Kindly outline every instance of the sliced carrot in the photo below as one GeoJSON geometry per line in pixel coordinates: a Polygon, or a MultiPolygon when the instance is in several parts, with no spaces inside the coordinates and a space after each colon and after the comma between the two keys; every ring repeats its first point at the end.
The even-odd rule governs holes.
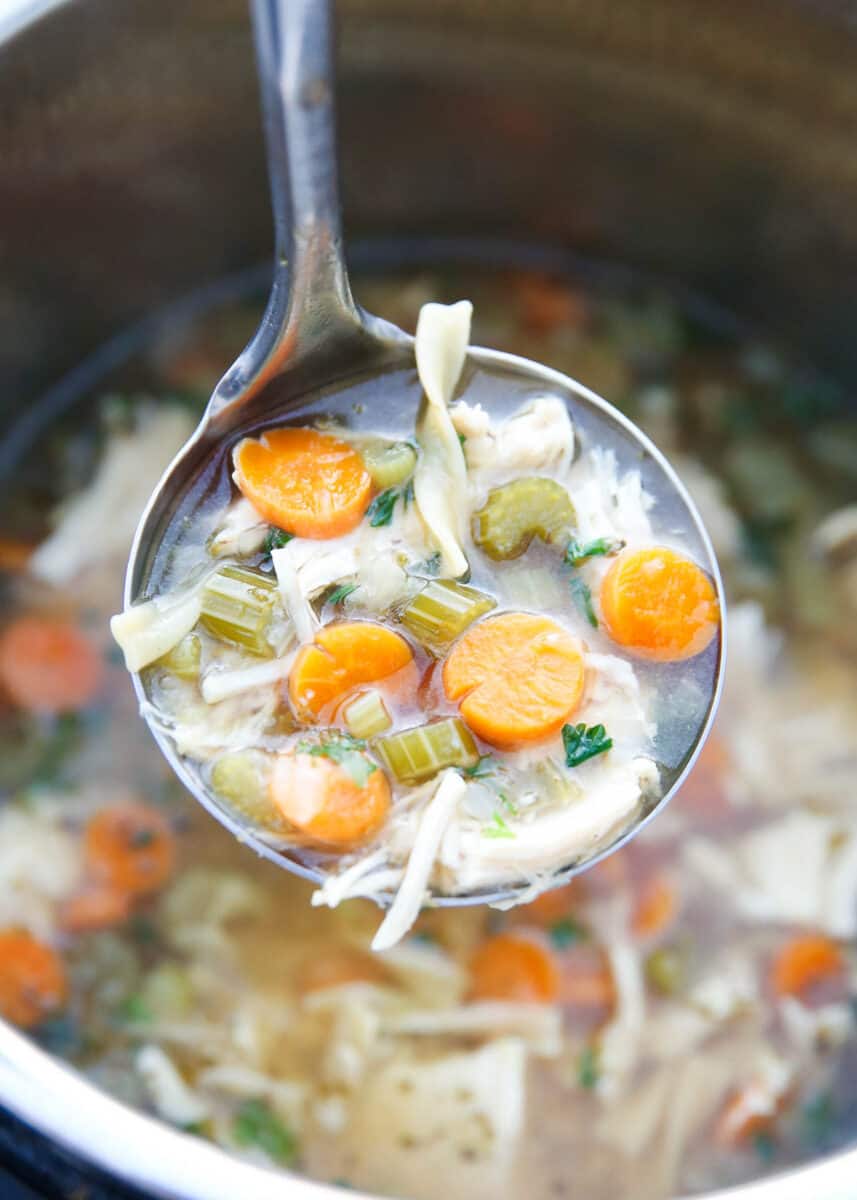
{"type": "Polygon", "coordinates": [[[383,985],[390,982],[389,973],[377,957],[350,947],[337,947],[311,956],[299,973],[298,990],[304,994],[353,983],[366,983],[383,985]]]}
{"type": "Polygon", "coordinates": [[[52,714],[82,709],[93,700],[102,682],[103,664],[98,650],[76,626],[64,620],[35,616],[22,616],[7,626],[0,637],[0,682],[16,704],[32,711],[52,714]]]}
{"type": "Polygon", "coordinates": [[[539,334],[548,334],[563,326],[579,328],[586,316],[586,306],[580,294],[576,292],[566,283],[546,275],[528,272],[519,277],[516,284],[516,295],[520,306],[522,323],[529,331],[539,334]]]}
{"type": "Polygon", "coordinates": [[[839,945],[832,939],[820,934],[807,934],[794,937],[783,946],[775,956],[771,966],[771,985],[776,994],[782,996],[800,996],[817,984],[841,976],[845,967],[845,960],[839,945]]]}
{"type": "Polygon", "coordinates": [[[600,595],[603,618],[609,634],[614,640],[640,657],[662,661],[678,661],[700,654],[715,636],[720,620],[719,607],[713,585],[702,569],[689,559],[668,548],[655,547],[624,553],[613,562],[602,582],[600,595]]]}
{"type": "Polygon", "coordinates": [[[377,623],[359,621],[333,623],[325,626],[318,632],[314,643],[303,647],[297,655],[289,677],[289,695],[295,709],[303,718],[313,719],[332,715],[332,709],[362,685],[387,681],[387,689],[394,697],[417,687],[417,674],[411,649],[405,639],[392,630],[377,623]]]}
{"type": "Polygon", "coordinates": [[[760,1082],[753,1080],[733,1092],[727,1099],[716,1121],[714,1129],[714,1140],[719,1146],[735,1148],[757,1136],[768,1132],[785,1105],[786,1097],[772,1095],[760,1082]]]}
{"type": "Polygon", "coordinates": [[[353,530],[363,518],[372,496],[372,480],[358,452],[349,444],[329,434],[306,428],[281,428],[267,431],[258,438],[243,439],[234,450],[235,480],[241,492],[267,521],[296,536],[319,539],[338,537],[353,530]]]}
{"type": "Polygon", "coordinates": [[[609,961],[603,950],[598,946],[575,945],[563,956],[559,992],[559,1002],[571,1008],[587,1010],[604,1010],[605,1015],[612,1011],[616,1002],[616,989],[609,961]]]}
{"type": "Polygon", "coordinates": [[[576,904],[583,898],[584,886],[583,881],[578,878],[566,884],[544,892],[530,902],[511,911],[510,916],[521,921],[547,927],[567,916],[576,904]]]}
{"type": "Polygon", "coordinates": [[[559,974],[555,960],[549,949],[540,942],[522,935],[500,934],[488,939],[477,949],[470,962],[471,986],[469,996],[472,1001],[501,1001],[551,1003],[556,1000],[559,988],[559,974]]]}
{"type": "Polygon", "coordinates": [[[156,809],[141,803],[128,802],[105,809],[92,818],[86,829],[84,844],[87,868],[94,881],[133,897],[155,893],[167,883],[174,869],[176,854],[175,836],[165,816],[156,809]]]}
{"type": "Polygon", "coordinates": [[[376,834],[386,820],[390,806],[390,788],[385,773],[378,767],[373,768],[361,786],[347,769],[327,757],[300,752],[278,755],[271,775],[270,794],[273,802],[288,821],[314,843],[340,850],[361,844],[376,834]]]}
{"type": "Polygon", "coordinates": [[[64,931],[77,934],[107,929],[123,924],[131,915],[133,899],[129,893],[109,884],[93,883],[85,887],[61,906],[58,916],[59,925],[64,931]]]}
{"type": "Polygon", "coordinates": [[[462,716],[475,733],[492,746],[507,749],[543,740],[557,733],[581,701],[584,684],[584,666],[581,646],[575,638],[549,617],[513,611],[474,624],[454,646],[443,666],[443,682],[448,699],[458,701],[462,716]]]}
{"type": "Polygon", "coordinates": [[[61,959],[53,949],[24,930],[8,929],[0,932],[0,1013],[5,1019],[22,1028],[33,1028],[64,1006],[68,993],[66,973],[61,959]]]}
{"type": "Polygon", "coordinates": [[[632,929],[636,936],[642,939],[650,939],[661,935],[673,924],[678,913],[678,897],[674,886],[663,874],[656,874],[644,882],[635,900],[632,916],[632,929]]]}
{"type": "Polygon", "coordinates": [[[18,573],[25,569],[33,552],[33,546],[29,543],[9,538],[0,538],[0,570],[12,573],[18,573]]]}

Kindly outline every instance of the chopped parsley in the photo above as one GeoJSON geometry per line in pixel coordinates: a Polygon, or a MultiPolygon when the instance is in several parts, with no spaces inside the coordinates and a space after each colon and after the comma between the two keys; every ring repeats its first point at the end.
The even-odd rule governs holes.
{"type": "Polygon", "coordinates": [[[117,1017],[123,1022],[134,1023],[150,1022],[153,1018],[153,1014],[149,1006],[140,993],[132,993],[123,1000],[116,1010],[117,1017]]]}
{"type": "Polygon", "coordinates": [[[367,510],[370,526],[377,527],[389,525],[392,521],[394,508],[400,492],[395,488],[389,488],[382,492],[374,498],[367,510]]]}
{"type": "Polygon", "coordinates": [[[348,582],[339,585],[333,589],[326,599],[326,603],[335,607],[340,604],[357,589],[358,585],[356,582],[348,582]]]}
{"type": "Polygon", "coordinates": [[[566,768],[573,768],[590,759],[611,749],[614,741],[606,734],[605,726],[599,724],[588,728],[583,724],[574,725],[567,724],[562,727],[562,737],[566,758],[566,768]]]}
{"type": "Polygon", "coordinates": [[[572,918],[568,917],[556,921],[549,929],[550,940],[556,949],[562,950],[586,938],[586,930],[572,918]]]}
{"type": "Polygon", "coordinates": [[[477,779],[484,778],[492,774],[495,766],[493,756],[489,754],[480,755],[476,763],[461,770],[461,774],[468,779],[477,779]]]}
{"type": "Polygon", "coordinates": [[[495,811],[490,825],[483,829],[483,836],[496,839],[511,839],[515,837],[515,833],[511,830],[499,812],[495,811]]]}
{"type": "Polygon", "coordinates": [[[439,573],[441,562],[441,553],[437,551],[424,560],[420,560],[408,565],[407,572],[410,576],[435,578],[439,573]]]}
{"type": "Polygon", "coordinates": [[[365,754],[366,742],[346,734],[338,734],[316,743],[303,741],[297,743],[297,751],[314,756],[325,757],[335,762],[345,770],[357,787],[365,787],[369,778],[378,767],[365,754]]]}
{"type": "Polygon", "coordinates": [[[587,1090],[592,1090],[597,1083],[600,1076],[600,1072],[597,1047],[590,1043],[582,1051],[578,1061],[578,1081],[581,1087],[587,1090]]]}
{"type": "Polygon", "coordinates": [[[373,499],[366,512],[371,527],[379,527],[391,524],[397,500],[401,499],[404,510],[414,499],[413,479],[409,479],[403,488],[391,487],[380,493],[373,499]]]}
{"type": "Polygon", "coordinates": [[[582,543],[573,538],[569,542],[565,554],[565,563],[570,566],[576,568],[593,557],[613,555],[622,550],[625,544],[623,540],[607,537],[601,537],[586,543],[582,543]]]}
{"type": "Polygon", "coordinates": [[[466,435],[459,432],[457,434],[460,446],[463,448],[465,447],[467,439],[466,435]]]}
{"type": "Polygon", "coordinates": [[[771,1163],[776,1155],[777,1143],[770,1131],[764,1130],[759,1130],[752,1136],[752,1145],[760,1161],[766,1165],[771,1163]]]}
{"type": "Polygon", "coordinates": [[[264,553],[269,556],[274,549],[281,549],[293,539],[293,535],[275,526],[271,526],[266,536],[263,546],[264,553]]]}
{"type": "Polygon", "coordinates": [[[233,1138],[238,1145],[244,1147],[256,1146],[263,1150],[270,1158],[283,1165],[293,1163],[297,1154],[297,1143],[294,1135],[278,1118],[264,1099],[248,1099],[239,1106],[234,1118],[232,1128],[233,1138]]]}
{"type": "Polygon", "coordinates": [[[578,575],[572,575],[569,584],[573,599],[591,626],[597,629],[599,624],[592,601],[591,591],[587,584],[578,575]]]}
{"type": "Polygon", "coordinates": [[[820,1092],[805,1103],[800,1112],[800,1132],[801,1140],[812,1149],[829,1148],[835,1115],[833,1101],[829,1092],[820,1092]]]}

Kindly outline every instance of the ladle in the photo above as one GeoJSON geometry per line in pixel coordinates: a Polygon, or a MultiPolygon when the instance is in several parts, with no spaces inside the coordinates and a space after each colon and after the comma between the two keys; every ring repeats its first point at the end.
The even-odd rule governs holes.
{"type": "MultiPolygon", "coordinates": [[[[148,595],[162,565],[164,536],[178,507],[192,501],[205,464],[217,447],[233,443],[243,432],[265,423],[350,378],[414,368],[413,340],[398,328],[360,309],[352,298],[343,255],[336,173],[333,86],[332,7],[328,0],[253,0],[253,17],[266,131],[275,228],[276,258],[271,296],[257,334],[219,382],[194,433],[166,471],[140,520],[127,568],[125,607],[148,595]]],[[[673,469],[640,430],[605,401],[568,376],[521,357],[472,347],[468,361],[500,376],[514,378],[517,389],[528,387],[565,398],[576,424],[599,440],[631,439],[657,507],[678,514],[678,523],[694,532],[696,556],[716,584],[722,607],[722,588],[715,556],[700,518],[673,469]]],[[[192,764],[179,755],[169,734],[150,721],[153,734],[176,774],[206,809],[242,841],[281,866],[319,882],[324,876],[318,867],[264,841],[221,804],[192,764]]],[[[629,840],[662,809],[688,772],[709,730],[718,699],[723,663],[723,641],[721,636],[719,661],[697,739],[659,802],[601,854],[582,864],[571,864],[555,878],[559,884],[629,840]]],[[[498,903],[513,901],[517,887],[497,892],[433,897],[437,904],[498,903]]],[[[143,681],[135,674],[135,686],[142,703],[146,701],[143,681]]]]}

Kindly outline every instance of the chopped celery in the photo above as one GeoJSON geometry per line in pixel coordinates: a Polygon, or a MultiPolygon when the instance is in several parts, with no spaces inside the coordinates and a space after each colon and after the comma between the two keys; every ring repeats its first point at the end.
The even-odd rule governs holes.
{"type": "Polygon", "coordinates": [[[270,829],[283,826],[283,822],[278,810],[269,797],[269,762],[264,754],[252,751],[244,751],[224,755],[215,762],[211,770],[211,783],[213,790],[227,802],[229,807],[257,826],[270,829]]]}
{"type": "Polygon", "coordinates": [[[361,454],[365,465],[376,487],[386,489],[402,484],[412,475],[417,461],[416,450],[406,442],[398,442],[390,443],[379,440],[363,448],[361,454]]]}
{"type": "Polygon", "coordinates": [[[266,636],[271,620],[274,606],[278,593],[276,581],[270,576],[255,569],[239,566],[226,566],[217,571],[209,580],[203,591],[201,621],[207,630],[218,639],[239,645],[260,656],[271,657],[275,653],[266,636]]]}
{"type": "Polygon", "coordinates": [[[166,962],[155,967],[145,979],[140,994],[140,999],[146,1011],[150,1012],[155,1019],[180,1019],[190,1012],[193,999],[193,989],[187,969],[175,963],[166,962]]]}
{"type": "Polygon", "coordinates": [[[376,689],[362,693],[344,708],[344,720],[350,734],[358,739],[365,739],[382,733],[390,727],[392,720],[381,695],[376,689]]]}
{"type": "Polygon", "coordinates": [[[687,972],[686,955],[679,946],[665,946],[652,951],[645,960],[645,971],[646,979],[653,988],[665,995],[672,995],[680,991],[686,982],[687,972]]]}
{"type": "Polygon", "coordinates": [[[507,560],[516,558],[523,554],[535,536],[549,543],[559,541],[565,543],[575,519],[575,511],[566,489],[552,479],[537,477],[527,477],[518,479],[490,491],[483,507],[474,514],[472,529],[474,541],[490,558],[497,560],[507,560]]]}
{"type": "Polygon", "coordinates": [[[440,721],[402,731],[377,740],[373,746],[400,783],[416,783],[429,778],[445,768],[455,767],[468,768],[479,762],[479,752],[470,732],[459,718],[449,718],[440,721]]]}
{"type": "Polygon", "coordinates": [[[199,675],[201,656],[201,644],[200,639],[196,634],[190,633],[183,638],[173,649],[156,661],[155,665],[161,667],[180,679],[187,681],[196,681],[199,675]]]}
{"type": "Polygon", "coordinates": [[[464,631],[473,621],[496,607],[496,601],[491,597],[471,587],[448,580],[437,580],[431,582],[411,600],[401,615],[401,621],[412,635],[423,645],[434,652],[443,653],[464,631]]]}

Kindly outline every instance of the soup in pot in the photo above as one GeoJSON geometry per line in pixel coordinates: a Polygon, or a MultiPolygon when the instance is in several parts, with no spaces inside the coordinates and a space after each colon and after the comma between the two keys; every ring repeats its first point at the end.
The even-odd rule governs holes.
{"type": "MultiPolygon", "coordinates": [[[[255,304],[220,310],[155,342],[34,442],[6,484],[0,643],[0,1013],[118,1097],[237,1155],[350,1187],[423,1200],[446,1196],[649,1200],[731,1184],[816,1156],[849,1140],[857,1107],[854,944],[857,931],[857,503],[857,426],[838,392],[757,340],[714,325],[646,286],[619,295],[588,279],[551,279],[530,271],[455,271],[363,280],[359,292],[370,308],[411,329],[425,300],[474,296],[474,339],[557,366],[626,410],[670,456],[703,514],[725,575],[730,604],[727,685],[714,732],[688,782],[641,838],[567,885],[505,912],[483,907],[424,910],[396,947],[371,953],[379,911],[367,900],[312,887],[247,852],[182,791],[148,735],[106,622],[119,609],[129,541],[152,486],[193,427],[218,376],[258,320],[255,304]]],[[[152,685],[205,705],[212,777],[224,760],[223,738],[239,713],[261,736],[295,737],[293,708],[269,712],[251,689],[206,702],[192,690],[247,667],[241,650],[206,627],[189,629],[155,667],[152,685]],[[201,677],[212,643],[236,659],[201,677]]],[[[556,561],[550,540],[537,535],[519,555],[501,561],[505,610],[587,617],[569,584],[579,567],[556,561]]],[[[476,752],[464,767],[485,801],[477,816],[500,846],[518,818],[503,803],[506,750],[477,735],[476,752]]],[[[276,529],[231,521],[225,508],[213,537],[230,537],[230,565],[265,574],[278,550],[276,529]]],[[[330,724],[342,737],[384,737],[360,725],[396,708],[374,683],[357,689],[330,724]]],[[[315,620],[336,609],[336,624],[363,622],[356,572],[341,572],[311,597],[315,620]]],[[[652,724],[672,728],[693,703],[693,680],[681,675],[652,697],[652,724]]],[[[439,578],[414,555],[406,587],[421,595],[439,578]]],[[[405,429],[385,429],[379,450],[407,458],[405,429]]],[[[220,771],[221,789],[252,779],[252,761],[220,771]]],[[[490,627],[487,610],[470,628],[490,627]]]]}

